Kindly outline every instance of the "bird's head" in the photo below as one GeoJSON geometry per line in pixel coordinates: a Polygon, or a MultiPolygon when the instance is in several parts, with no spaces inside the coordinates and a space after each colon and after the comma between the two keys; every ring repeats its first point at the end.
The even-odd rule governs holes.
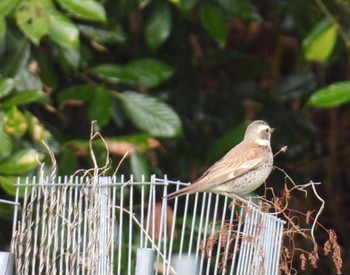
{"type": "Polygon", "coordinates": [[[267,123],[261,120],[256,120],[249,124],[247,128],[245,133],[244,140],[251,142],[260,146],[270,146],[270,141],[272,132],[276,129],[270,127],[267,123]]]}

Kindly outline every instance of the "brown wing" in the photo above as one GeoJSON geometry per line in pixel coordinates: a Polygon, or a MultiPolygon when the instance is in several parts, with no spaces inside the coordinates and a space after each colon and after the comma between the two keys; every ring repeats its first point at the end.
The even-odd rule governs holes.
{"type": "Polygon", "coordinates": [[[243,175],[250,171],[255,169],[265,158],[264,148],[257,146],[248,146],[249,150],[248,151],[247,146],[241,146],[241,143],[229,151],[223,158],[218,161],[207,170],[193,185],[199,184],[203,184],[203,182],[210,182],[210,186],[213,187],[221,184],[243,175]]]}

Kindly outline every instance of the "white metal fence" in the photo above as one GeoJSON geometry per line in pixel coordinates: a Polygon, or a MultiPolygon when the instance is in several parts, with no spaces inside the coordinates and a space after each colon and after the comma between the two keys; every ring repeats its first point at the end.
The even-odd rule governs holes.
{"type": "Polygon", "coordinates": [[[186,184],[165,179],[159,179],[153,176],[150,181],[137,182],[123,177],[72,177],[58,178],[54,183],[47,178],[26,178],[23,183],[19,179],[16,201],[22,205],[15,208],[15,218],[12,249],[15,254],[15,274],[100,274],[135,274],[137,265],[144,275],[153,274],[173,274],[187,263],[192,264],[192,274],[278,274],[283,227],[284,222],[272,214],[262,212],[250,202],[248,206],[238,207],[230,198],[210,193],[203,193],[167,201],[163,196],[186,184]],[[150,248],[151,256],[151,265],[142,267],[142,258],[148,254],[142,253],[142,248],[150,248]],[[24,196],[22,200],[19,195],[20,191],[24,196]]]}

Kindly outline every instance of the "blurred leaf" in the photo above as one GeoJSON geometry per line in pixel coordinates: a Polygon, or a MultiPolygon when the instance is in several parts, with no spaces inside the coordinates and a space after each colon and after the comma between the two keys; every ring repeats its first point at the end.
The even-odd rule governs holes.
{"type": "Polygon", "coordinates": [[[95,87],[90,85],[75,85],[77,86],[72,86],[59,92],[57,98],[59,105],[63,105],[66,101],[75,100],[80,101],[84,103],[89,101],[93,98],[95,90],[95,87]]]}
{"type": "Polygon", "coordinates": [[[159,99],[134,92],[128,91],[129,92],[120,93],[116,94],[121,101],[129,117],[139,128],[148,132],[152,135],[160,137],[174,137],[180,135],[182,131],[182,127],[181,122],[177,114],[166,104],[159,99]]]}
{"type": "Polygon", "coordinates": [[[18,72],[27,66],[30,53],[30,46],[27,40],[22,36],[19,40],[18,37],[10,35],[7,41],[7,46],[6,51],[2,57],[7,58],[4,60],[0,60],[1,65],[0,70],[3,76],[10,77],[15,77],[18,72]],[[10,62],[6,62],[5,60],[12,60],[10,62]]]}
{"type": "Polygon", "coordinates": [[[138,6],[138,4],[139,0],[134,1],[126,0],[119,0],[117,3],[116,1],[110,2],[109,8],[110,7],[107,12],[113,11],[114,19],[117,21],[121,21],[127,18],[130,14],[131,13],[139,8],[143,8],[138,6]]]}
{"type": "Polygon", "coordinates": [[[55,67],[53,66],[54,60],[53,61],[51,56],[50,58],[50,53],[45,53],[41,51],[40,52],[39,54],[35,56],[35,58],[38,63],[40,69],[39,74],[39,76],[41,80],[45,85],[46,86],[50,88],[56,88],[57,84],[57,78],[60,77],[56,75],[55,67]]]}
{"type": "Polygon", "coordinates": [[[0,141],[1,139],[0,146],[0,160],[8,156],[12,153],[13,147],[13,141],[11,137],[3,131],[2,126],[0,129],[0,141]]]}
{"type": "Polygon", "coordinates": [[[92,40],[102,44],[106,44],[123,43],[126,41],[127,37],[126,33],[123,30],[119,25],[110,30],[98,28],[93,26],[80,24],[79,28],[82,34],[83,34],[92,40]]]}
{"type": "Polygon", "coordinates": [[[154,59],[139,59],[128,63],[124,68],[134,76],[136,82],[139,86],[149,88],[158,86],[170,78],[173,74],[173,69],[168,65],[164,63],[154,59]]]}
{"type": "Polygon", "coordinates": [[[39,44],[41,38],[46,34],[48,30],[49,22],[48,15],[44,6],[41,1],[32,1],[22,0],[18,5],[16,9],[16,17],[17,23],[19,27],[30,40],[35,44],[39,44]]]}
{"type": "Polygon", "coordinates": [[[106,125],[109,122],[111,114],[111,109],[112,107],[111,102],[111,98],[106,89],[102,87],[96,87],[94,90],[94,94],[92,99],[89,105],[89,115],[91,119],[91,120],[95,120],[97,121],[99,126],[102,127],[106,125]]]}
{"type": "Polygon", "coordinates": [[[78,50],[80,45],[79,38],[79,30],[75,24],[66,16],[58,12],[50,10],[49,13],[49,21],[50,23],[48,31],[49,36],[59,45],[64,48],[73,49],[78,50]]]}
{"type": "Polygon", "coordinates": [[[0,99],[7,96],[13,89],[14,87],[14,80],[10,78],[2,78],[4,79],[0,79],[0,99]]]}
{"type": "Polygon", "coordinates": [[[10,107],[27,104],[34,102],[37,102],[42,99],[45,99],[44,93],[40,90],[26,90],[15,94],[8,99],[3,102],[0,106],[5,109],[12,108],[10,107]]]}
{"type": "Polygon", "coordinates": [[[350,81],[345,81],[343,82],[338,82],[322,88],[313,93],[309,99],[307,105],[316,107],[325,108],[332,108],[350,102],[350,81]]]}
{"type": "MultiPolygon", "coordinates": [[[[169,2],[177,6],[179,6],[182,1],[183,0],[168,0],[169,2]]],[[[148,2],[150,1],[148,0],[147,0],[148,2]]]]}
{"type": "Polygon", "coordinates": [[[3,119],[4,125],[3,123],[3,128],[6,133],[17,138],[21,137],[26,133],[27,129],[27,122],[25,117],[24,114],[17,109],[15,105],[12,108],[7,111],[3,119]]]}
{"type": "Polygon", "coordinates": [[[80,51],[72,48],[62,48],[61,51],[61,55],[64,59],[68,65],[70,70],[75,69],[76,69],[79,67],[81,59],[80,51]]]}
{"type": "Polygon", "coordinates": [[[156,6],[151,15],[148,19],[146,23],[145,30],[145,35],[146,41],[149,47],[153,50],[155,50],[159,48],[169,36],[171,29],[172,21],[171,12],[169,6],[166,2],[161,2],[156,6]]]}
{"type": "Polygon", "coordinates": [[[292,99],[296,99],[309,94],[316,88],[317,84],[317,80],[315,74],[312,72],[298,72],[289,75],[280,81],[277,86],[275,93],[276,97],[283,101],[286,101],[292,99]]]}
{"type": "Polygon", "coordinates": [[[253,0],[218,0],[218,3],[228,12],[234,16],[244,20],[251,20],[262,21],[262,17],[258,14],[256,6],[252,1],[253,0]]]}
{"type": "Polygon", "coordinates": [[[56,7],[53,1],[55,0],[40,0],[47,11],[51,10],[52,11],[56,10],[56,7]]]}
{"type": "Polygon", "coordinates": [[[324,20],[317,24],[307,35],[302,42],[302,46],[304,53],[305,58],[310,61],[314,61],[321,62],[327,61],[333,51],[336,43],[338,26],[334,24],[329,23],[328,21],[324,20]]]}
{"type": "Polygon", "coordinates": [[[250,122],[246,121],[245,121],[228,130],[226,133],[215,141],[209,154],[209,160],[212,162],[222,157],[237,144],[242,141],[243,137],[244,137],[245,131],[250,122]]]}
{"type": "Polygon", "coordinates": [[[26,66],[23,66],[17,73],[14,78],[16,91],[17,89],[18,91],[25,90],[42,90],[43,86],[41,80],[37,75],[30,72],[26,66]]]}
{"type": "MultiPolygon", "coordinates": [[[[16,196],[17,188],[15,185],[18,181],[18,177],[16,176],[0,176],[0,186],[8,195],[12,196],[16,196]]],[[[25,188],[24,186],[19,188],[19,196],[22,197],[23,197],[25,192],[25,188]]]]}
{"type": "Polygon", "coordinates": [[[91,0],[83,0],[85,1],[77,0],[57,0],[58,3],[65,9],[71,13],[76,17],[88,20],[95,21],[105,22],[106,20],[106,16],[104,8],[101,3],[91,0]]]}
{"type": "Polygon", "coordinates": [[[15,6],[16,6],[19,1],[20,0],[1,0],[0,3],[0,16],[5,16],[10,13],[15,6]]]}
{"type": "Polygon", "coordinates": [[[195,5],[196,5],[198,0],[181,0],[179,4],[180,4],[180,9],[184,12],[188,12],[193,9],[195,5]]]}
{"type": "Polygon", "coordinates": [[[225,47],[228,31],[225,20],[224,21],[224,16],[220,9],[216,6],[212,4],[203,4],[202,6],[201,4],[200,14],[201,22],[203,26],[217,43],[218,43],[220,47],[225,47]]]}
{"type": "Polygon", "coordinates": [[[119,82],[132,84],[136,83],[134,75],[126,70],[123,66],[114,65],[110,64],[102,64],[92,68],[92,72],[101,78],[109,82],[114,83],[119,83],[119,82]]]}
{"type": "Polygon", "coordinates": [[[132,175],[133,173],[134,180],[139,181],[143,180],[142,179],[142,175],[144,175],[147,180],[150,176],[150,168],[146,159],[140,154],[136,152],[135,152],[130,155],[130,164],[132,175]]]}
{"type": "Polygon", "coordinates": [[[16,152],[4,160],[0,163],[0,174],[11,175],[18,175],[20,174],[29,172],[39,166],[39,164],[38,160],[42,160],[44,156],[33,149],[23,149],[16,152]]]}
{"type": "Polygon", "coordinates": [[[0,16],[0,43],[2,42],[6,33],[6,31],[7,27],[6,22],[4,18],[0,16]]]}
{"type": "Polygon", "coordinates": [[[119,66],[110,64],[104,64],[97,66],[92,69],[91,71],[103,79],[113,83],[121,82],[136,85],[142,87],[150,88],[158,86],[170,78],[173,74],[173,69],[168,65],[164,63],[154,59],[138,59],[127,64],[123,66],[119,66]]]}
{"type": "Polygon", "coordinates": [[[28,66],[29,59],[30,55],[30,46],[26,39],[23,36],[19,37],[11,32],[10,31],[6,37],[6,50],[2,57],[4,60],[0,60],[1,65],[0,70],[3,76],[12,77],[14,80],[15,88],[16,90],[35,89],[42,89],[42,84],[40,78],[36,75],[29,71],[28,66]],[[11,60],[11,62],[6,62],[5,60],[11,60]]]}

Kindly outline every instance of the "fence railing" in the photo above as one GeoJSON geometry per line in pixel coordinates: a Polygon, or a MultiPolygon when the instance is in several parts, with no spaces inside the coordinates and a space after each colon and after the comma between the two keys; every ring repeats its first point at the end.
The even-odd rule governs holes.
{"type": "Polygon", "coordinates": [[[152,176],[150,180],[134,181],[132,177],[127,179],[123,177],[60,177],[53,182],[48,178],[30,178],[20,179],[17,184],[17,194],[15,204],[20,203],[20,207],[15,207],[15,218],[12,248],[15,258],[15,274],[100,274],[135,274],[140,269],[143,275],[152,274],[174,274],[189,263],[197,274],[278,274],[284,220],[261,210],[250,201],[247,205],[239,205],[233,200],[224,196],[208,193],[200,193],[167,201],[162,197],[186,184],[152,176]]]}

